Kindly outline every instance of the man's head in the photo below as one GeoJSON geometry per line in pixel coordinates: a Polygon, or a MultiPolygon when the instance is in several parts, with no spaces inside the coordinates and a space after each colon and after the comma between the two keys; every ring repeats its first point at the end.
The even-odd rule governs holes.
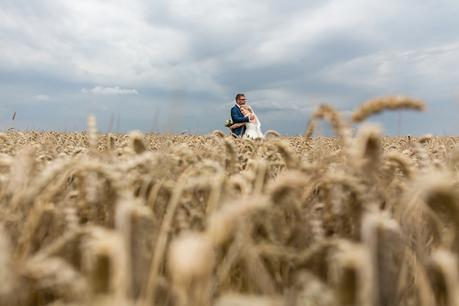
{"type": "Polygon", "coordinates": [[[238,93],[235,98],[237,104],[241,106],[246,104],[246,98],[244,94],[240,93],[238,93]]]}

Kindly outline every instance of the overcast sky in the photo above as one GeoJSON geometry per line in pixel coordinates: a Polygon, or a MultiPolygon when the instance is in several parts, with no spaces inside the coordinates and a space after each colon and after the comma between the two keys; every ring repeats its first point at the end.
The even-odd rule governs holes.
{"type": "Polygon", "coordinates": [[[223,122],[227,119],[236,93],[244,92],[261,120],[263,130],[274,129],[282,133],[294,135],[303,133],[310,115],[320,103],[328,103],[347,114],[363,101],[376,96],[402,94],[427,101],[428,111],[422,114],[404,112],[384,114],[373,119],[382,123],[387,134],[459,134],[459,0],[335,0],[331,1],[277,0],[129,0],[0,0],[0,128],[72,130],[84,130],[88,113],[96,114],[99,130],[188,131],[195,133],[206,133],[216,129],[224,130],[223,122]],[[17,118],[11,120],[14,111],[17,118]]]}

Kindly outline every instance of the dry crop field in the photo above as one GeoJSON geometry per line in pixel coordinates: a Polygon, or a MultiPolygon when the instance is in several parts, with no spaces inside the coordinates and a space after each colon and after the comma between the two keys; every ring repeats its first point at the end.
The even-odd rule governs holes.
{"type": "Polygon", "coordinates": [[[366,102],[346,121],[330,106],[323,105],[314,113],[303,137],[283,137],[271,130],[265,140],[255,141],[235,139],[218,131],[206,136],[143,134],[135,132],[126,135],[97,133],[95,118],[89,117],[87,132],[74,133],[6,131],[0,134],[0,305],[121,305],[233,306],[394,305],[459,305],[458,263],[459,241],[458,139],[453,137],[385,137],[377,127],[361,124],[354,133],[349,126],[385,109],[423,109],[423,102],[401,97],[387,97],[366,102]],[[327,120],[337,137],[321,137],[313,134],[316,120],[327,120]]]}

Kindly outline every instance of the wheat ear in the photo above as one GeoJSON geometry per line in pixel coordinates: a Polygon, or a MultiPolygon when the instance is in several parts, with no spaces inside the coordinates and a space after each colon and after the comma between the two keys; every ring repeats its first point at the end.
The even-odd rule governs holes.
{"type": "Polygon", "coordinates": [[[425,109],[425,103],[422,101],[413,99],[408,97],[400,96],[389,96],[387,97],[382,97],[370,100],[367,101],[360,105],[359,108],[354,111],[352,115],[352,121],[356,123],[361,122],[373,115],[381,112],[385,110],[409,109],[413,110],[422,111],[425,109]]]}

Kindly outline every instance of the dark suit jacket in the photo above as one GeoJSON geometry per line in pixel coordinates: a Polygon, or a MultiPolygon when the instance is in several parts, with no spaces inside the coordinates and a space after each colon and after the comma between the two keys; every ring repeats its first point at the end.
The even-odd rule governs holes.
{"type": "MultiPolygon", "coordinates": [[[[233,121],[233,123],[238,123],[249,122],[249,117],[244,116],[241,111],[239,107],[236,105],[234,105],[231,110],[231,117],[233,121]]],[[[233,133],[239,136],[242,136],[246,128],[245,125],[238,128],[232,130],[233,133]]]]}

